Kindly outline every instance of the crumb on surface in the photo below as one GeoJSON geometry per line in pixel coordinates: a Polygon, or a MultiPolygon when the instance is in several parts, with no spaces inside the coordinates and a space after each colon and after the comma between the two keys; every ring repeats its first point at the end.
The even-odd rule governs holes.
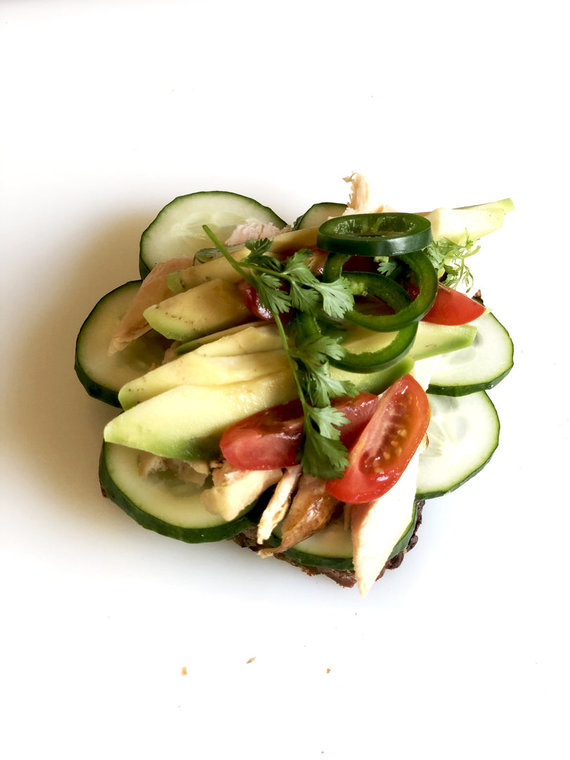
{"type": "Polygon", "coordinates": [[[328,675],[331,671],[331,669],[329,666],[326,670],[326,672],[328,675]]]}
{"type": "Polygon", "coordinates": [[[183,666],[181,669],[181,674],[182,676],[186,676],[187,674],[187,670],[186,666],[183,666]]]}
{"type": "Polygon", "coordinates": [[[249,664],[255,661],[256,659],[255,655],[254,657],[250,657],[247,661],[246,664],[249,664]]]}

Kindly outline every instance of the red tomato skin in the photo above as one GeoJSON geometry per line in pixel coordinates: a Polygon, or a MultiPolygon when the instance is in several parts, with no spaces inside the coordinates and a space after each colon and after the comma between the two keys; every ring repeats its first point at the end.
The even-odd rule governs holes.
{"type": "MultiPolygon", "coordinates": [[[[449,326],[466,324],[476,319],[486,311],[484,306],[466,295],[439,283],[435,301],[429,312],[423,317],[423,321],[449,326]]],[[[409,284],[408,293],[413,300],[419,291],[415,284],[409,284]]]]}
{"type": "MultiPolygon", "coordinates": [[[[239,284],[238,288],[241,294],[244,304],[253,315],[259,319],[270,322],[275,321],[272,311],[261,303],[257,290],[250,284],[244,281],[239,284]]],[[[292,311],[280,313],[280,318],[283,323],[287,323],[292,316],[292,311]]]]}
{"type": "Polygon", "coordinates": [[[301,402],[297,399],[290,402],[262,411],[236,423],[224,431],[220,443],[222,454],[233,466],[245,470],[262,470],[294,466],[297,462],[297,453],[301,443],[303,431],[303,416],[301,402]]]}
{"type": "MultiPolygon", "coordinates": [[[[223,456],[235,467],[245,470],[260,470],[280,468],[293,466],[298,463],[298,455],[303,435],[303,415],[301,402],[297,399],[290,402],[262,411],[232,425],[223,434],[220,445],[223,456]]],[[[340,439],[348,448],[356,440],[371,417],[378,403],[378,397],[364,392],[353,398],[333,399],[332,404],[346,415],[350,421],[340,428],[340,439]]]]}
{"type": "Polygon", "coordinates": [[[374,414],[349,452],[349,465],[341,477],[327,482],[326,490],[341,501],[354,504],[365,503],[378,499],[398,481],[424,437],[429,423],[430,415],[429,403],[424,390],[411,375],[406,375],[391,386],[382,396],[374,414]],[[387,453],[390,457],[381,465],[381,460],[387,453]],[[404,436],[400,436],[400,431],[406,432],[404,436]]]}
{"type": "Polygon", "coordinates": [[[245,305],[252,314],[259,319],[269,321],[274,321],[273,315],[271,311],[261,304],[257,290],[252,285],[247,282],[243,281],[238,286],[243,301],[245,305]]]}

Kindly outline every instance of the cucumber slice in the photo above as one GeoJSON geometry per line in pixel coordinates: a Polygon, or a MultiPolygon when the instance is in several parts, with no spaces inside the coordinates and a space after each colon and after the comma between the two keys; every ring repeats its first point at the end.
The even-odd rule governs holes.
{"type": "Polygon", "coordinates": [[[248,197],[231,192],[219,191],[204,191],[177,197],[163,208],[154,220],[142,234],[140,245],[139,270],[142,278],[159,262],[175,258],[191,257],[197,251],[211,246],[211,241],[203,231],[202,225],[207,224],[222,241],[227,239],[236,226],[243,223],[270,223],[281,229],[286,226],[286,222],[280,218],[269,208],[248,197]]]}
{"type": "Polygon", "coordinates": [[[342,216],[347,208],[346,204],[338,203],[322,202],[313,205],[302,215],[294,222],[293,230],[304,229],[314,227],[318,227],[329,218],[334,217],[342,216]]]}
{"type": "Polygon", "coordinates": [[[429,445],[420,456],[416,495],[416,499],[427,499],[437,497],[456,489],[480,471],[489,460],[498,445],[500,425],[496,409],[485,392],[479,392],[462,397],[429,395],[431,418],[427,433],[429,445]]]}
{"type": "Polygon", "coordinates": [[[157,473],[142,478],[138,472],[138,450],[105,443],[102,448],[99,469],[100,482],[105,494],[143,527],[167,536],[191,543],[212,542],[232,537],[252,526],[252,520],[247,516],[256,504],[249,505],[240,516],[233,521],[225,522],[222,518],[207,511],[200,501],[201,488],[195,485],[184,483],[171,473],[157,473]]]}
{"type": "Polygon", "coordinates": [[[91,396],[119,408],[118,391],[126,383],[148,372],[152,366],[161,363],[168,343],[163,337],[154,332],[150,332],[134,341],[122,351],[109,356],[108,349],[113,333],[128,308],[140,286],[140,281],[133,281],[120,286],[103,297],[95,306],[84,322],[77,337],[75,353],[75,371],[81,383],[91,396]]]}
{"type": "Polygon", "coordinates": [[[473,343],[468,347],[442,356],[432,376],[428,390],[429,394],[441,394],[449,396],[460,396],[490,389],[496,385],[509,373],[513,366],[513,344],[508,332],[492,313],[487,312],[472,323],[478,329],[473,343]]]}

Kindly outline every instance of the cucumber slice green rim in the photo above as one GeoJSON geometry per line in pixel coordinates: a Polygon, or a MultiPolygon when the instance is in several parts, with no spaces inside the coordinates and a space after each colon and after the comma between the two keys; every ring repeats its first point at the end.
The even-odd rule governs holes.
{"type": "Polygon", "coordinates": [[[328,202],[315,203],[303,214],[297,218],[293,226],[293,230],[305,229],[313,227],[318,227],[330,218],[342,216],[347,208],[347,204],[328,202]]]}
{"type": "Polygon", "coordinates": [[[151,475],[143,478],[138,475],[138,450],[112,444],[104,443],[101,452],[99,466],[99,479],[105,495],[143,527],[163,535],[190,543],[214,542],[233,537],[254,525],[248,513],[255,507],[255,503],[249,506],[245,512],[233,521],[226,522],[220,517],[209,513],[199,502],[200,487],[185,484],[175,477],[164,474],[151,475]]]}
{"type": "Polygon", "coordinates": [[[228,191],[203,191],[177,197],[164,207],[143,233],[140,242],[139,269],[142,279],[159,262],[175,258],[191,258],[197,251],[211,246],[211,242],[202,229],[202,225],[206,224],[223,240],[227,239],[236,226],[243,223],[271,223],[281,230],[287,224],[268,207],[261,204],[252,198],[228,191]]]}
{"type": "Polygon", "coordinates": [[[140,286],[140,281],[133,281],[121,285],[100,299],[83,323],[76,340],[74,369],[79,380],[89,395],[115,407],[121,407],[118,398],[118,391],[126,383],[144,374],[155,364],[160,364],[168,344],[163,337],[154,332],[141,336],[120,352],[109,356],[108,349],[112,336],[120,320],[128,308],[140,286]]]}
{"type": "Polygon", "coordinates": [[[432,241],[430,220],[415,214],[395,212],[347,215],[339,218],[330,219],[322,224],[318,231],[317,246],[322,249],[331,253],[343,253],[368,256],[395,256],[423,249],[432,241]]]}
{"type": "Polygon", "coordinates": [[[428,393],[452,396],[463,396],[491,389],[507,376],[514,364],[514,350],[513,343],[507,330],[491,312],[487,312],[470,324],[477,326],[477,333],[471,346],[442,356],[431,378],[428,393]]]}
{"type": "Polygon", "coordinates": [[[431,499],[456,490],[480,471],[490,460],[499,443],[500,423],[495,407],[485,392],[478,392],[465,396],[457,397],[428,394],[431,411],[431,418],[427,433],[429,444],[425,451],[420,455],[417,485],[416,499],[431,499]]]}

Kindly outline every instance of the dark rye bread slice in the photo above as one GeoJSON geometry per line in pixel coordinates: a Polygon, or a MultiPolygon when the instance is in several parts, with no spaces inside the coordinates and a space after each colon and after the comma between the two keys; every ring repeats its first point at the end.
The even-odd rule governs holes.
{"type": "MultiPolygon", "coordinates": [[[[338,570],[327,568],[302,565],[283,554],[272,555],[297,567],[310,576],[319,575],[325,575],[341,586],[349,588],[355,586],[356,580],[354,571],[344,570],[338,570]]],[[[417,532],[422,520],[422,514],[425,501],[420,499],[417,503],[417,516],[415,528],[407,547],[387,562],[377,579],[381,578],[385,571],[399,567],[403,561],[404,555],[414,547],[418,540],[417,532]]],[[[257,527],[253,526],[231,539],[240,546],[256,552],[261,548],[256,539],[257,533],[257,527]]]]}

